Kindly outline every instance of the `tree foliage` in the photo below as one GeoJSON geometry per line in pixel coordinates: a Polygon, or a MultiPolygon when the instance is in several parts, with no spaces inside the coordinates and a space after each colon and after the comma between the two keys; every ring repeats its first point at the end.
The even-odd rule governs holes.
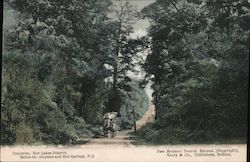
{"type": "MultiPolygon", "coordinates": [[[[232,0],[228,1],[184,1],[176,0],[164,1],[159,0],[143,10],[145,16],[150,18],[151,24],[149,31],[149,35],[152,39],[151,44],[151,52],[148,56],[144,67],[148,74],[153,76],[154,101],[156,108],[156,117],[157,121],[151,128],[158,132],[154,142],[163,143],[202,142],[224,139],[246,137],[247,126],[246,122],[247,116],[248,77],[249,55],[249,4],[245,1],[232,0]]],[[[143,129],[141,134],[144,135],[143,129]]]]}
{"type": "Polygon", "coordinates": [[[130,92],[131,88],[128,83],[132,80],[128,75],[128,71],[133,71],[135,65],[133,63],[133,59],[136,53],[137,44],[133,44],[137,41],[129,38],[129,34],[133,31],[133,25],[136,19],[136,11],[134,7],[127,1],[117,1],[113,8],[112,7],[111,17],[113,17],[113,25],[114,30],[113,44],[112,52],[110,56],[110,61],[106,63],[109,67],[112,76],[111,82],[112,88],[109,94],[108,111],[115,111],[119,112],[122,105],[121,104],[122,99],[124,96],[122,91],[130,92]]]}
{"type": "MultiPolygon", "coordinates": [[[[109,106],[113,97],[121,96],[119,100],[115,97],[115,101],[119,105],[123,105],[125,95],[131,81],[127,76],[126,72],[134,67],[131,63],[133,55],[135,55],[133,43],[125,35],[133,29],[129,21],[132,17],[130,12],[122,13],[125,17],[120,21],[109,17],[110,9],[113,4],[110,0],[87,0],[83,1],[79,0],[68,1],[62,0],[11,0],[5,2],[5,8],[4,27],[3,74],[1,105],[2,107],[1,120],[2,144],[16,144],[51,143],[61,144],[64,143],[73,143],[77,138],[89,136],[93,136],[93,130],[98,129],[102,124],[102,115],[107,111],[120,111],[113,105],[109,106]],[[115,84],[116,90],[113,90],[108,78],[115,77],[117,81],[115,84]],[[112,71],[107,65],[117,68],[117,72],[112,71]],[[118,23],[122,23],[121,27],[118,23]]],[[[127,3],[126,9],[131,9],[132,6],[127,3]]],[[[135,89],[144,94],[142,90],[135,86],[135,89]]],[[[130,103],[130,98],[125,101],[130,103]]]]}

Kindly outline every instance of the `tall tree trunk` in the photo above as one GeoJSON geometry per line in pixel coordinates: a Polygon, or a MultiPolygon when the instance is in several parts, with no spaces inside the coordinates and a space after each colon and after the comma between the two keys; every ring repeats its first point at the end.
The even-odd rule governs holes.
{"type": "Polygon", "coordinates": [[[133,106],[133,124],[134,128],[134,132],[135,134],[137,130],[136,125],[135,111],[135,106],[133,106]]]}
{"type": "Polygon", "coordinates": [[[115,56],[115,62],[114,66],[113,79],[113,90],[116,90],[117,86],[118,71],[119,63],[119,59],[118,59],[120,51],[121,51],[121,31],[122,33],[121,28],[122,27],[120,22],[119,29],[117,43],[117,47],[115,53],[116,51],[115,56]]]}
{"type": "Polygon", "coordinates": [[[116,90],[117,86],[117,80],[118,74],[118,70],[117,63],[114,67],[113,81],[113,90],[116,90]]]}
{"type": "Polygon", "coordinates": [[[158,118],[158,113],[159,115],[158,110],[159,109],[158,102],[158,94],[156,92],[155,99],[155,122],[158,118]]]}
{"type": "Polygon", "coordinates": [[[84,118],[85,110],[86,101],[86,97],[84,96],[81,97],[80,108],[80,113],[79,111],[80,115],[79,113],[80,117],[84,118]]]}
{"type": "Polygon", "coordinates": [[[88,115],[86,114],[88,114],[87,110],[88,112],[87,106],[87,102],[85,102],[84,107],[83,119],[86,120],[86,119],[88,115]]]}

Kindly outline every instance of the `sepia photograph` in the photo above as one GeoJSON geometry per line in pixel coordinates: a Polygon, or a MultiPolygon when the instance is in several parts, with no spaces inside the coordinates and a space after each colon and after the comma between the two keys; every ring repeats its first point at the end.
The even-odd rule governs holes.
{"type": "Polygon", "coordinates": [[[173,162],[247,162],[248,99],[249,67],[250,3],[248,0],[3,0],[1,94],[1,162],[20,161],[37,162],[44,161],[139,162],[173,162]]]}

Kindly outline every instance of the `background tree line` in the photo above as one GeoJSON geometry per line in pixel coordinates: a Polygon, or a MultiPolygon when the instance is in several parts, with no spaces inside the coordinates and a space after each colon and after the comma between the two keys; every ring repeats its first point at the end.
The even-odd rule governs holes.
{"type": "Polygon", "coordinates": [[[2,66],[1,125],[1,144],[66,143],[72,142],[77,138],[94,135],[99,131],[102,124],[102,117],[105,112],[114,111],[120,112],[123,127],[132,127],[131,111],[133,106],[138,107],[136,117],[139,118],[147,110],[148,99],[143,89],[139,87],[139,83],[127,76],[127,71],[134,69],[132,61],[137,49],[136,40],[131,40],[128,36],[132,31],[132,18],[136,12],[127,1],[120,2],[118,7],[113,7],[111,0],[74,0],[70,1],[66,0],[5,0],[4,5],[4,42],[2,66]],[[116,17],[110,18],[108,13],[115,13],[116,17]],[[131,98],[136,98],[138,102],[134,102],[131,98]]]}
{"type": "Polygon", "coordinates": [[[222,0],[218,1],[214,0],[157,0],[151,5],[143,9],[143,13],[145,17],[150,18],[151,24],[148,30],[149,34],[151,50],[144,65],[144,68],[149,77],[153,77],[154,101],[156,108],[156,121],[146,126],[138,133],[140,137],[144,139],[144,142],[161,144],[170,143],[192,143],[223,142],[227,141],[231,142],[239,140],[246,142],[248,101],[249,56],[250,9],[250,4],[245,0],[222,0]]]}

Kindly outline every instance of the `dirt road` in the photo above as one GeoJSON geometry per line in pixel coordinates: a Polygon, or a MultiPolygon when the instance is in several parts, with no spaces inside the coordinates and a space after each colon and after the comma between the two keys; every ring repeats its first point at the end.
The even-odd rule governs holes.
{"type": "MultiPolygon", "coordinates": [[[[91,146],[96,146],[94,145],[103,146],[109,145],[124,146],[133,147],[133,144],[132,144],[135,137],[135,136],[131,134],[133,131],[133,129],[129,130],[125,130],[119,131],[115,137],[113,138],[90,138],[86,143],[86,145],[91,146]]],[[[138,130],[139,129],[144,125],[149,122],[153,122],[155,113],[155,109],[154,105],[150,105],[149,108],[141,119],[136,122],[136,126],[138,130]]]]}
{"type": "Polygon", "coordinates": [[[134,135],[133,137],[130,133],[134,132],[132,131],[134,130],[124,130],[117,133],[117,135],[113,138],[96,138],[90,139],[90,141],[85,144],[88,145],[117,145],[122,146],[120,145],[125,146],[132,146],[133,139],[134,135]]]}
{"type": "Polygon", "coordinates": [[[152,122],[154,120],[155,112],[155,106],[151,104],[150,104],[149,108],[140,120],[137,121],[136,124],[137,129],[139,129],[144,125],[149,122],[152,122]]]}

